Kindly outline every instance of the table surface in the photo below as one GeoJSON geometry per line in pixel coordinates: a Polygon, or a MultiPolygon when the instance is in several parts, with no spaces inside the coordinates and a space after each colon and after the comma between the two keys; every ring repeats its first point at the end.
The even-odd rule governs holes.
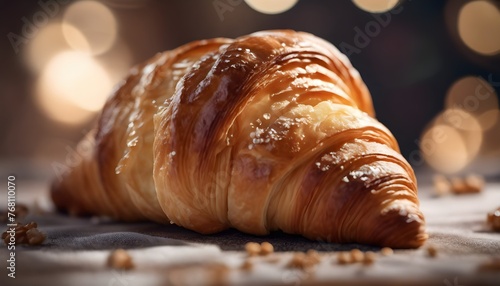
{"type": "MultiPolygon", "coordinates": [[[[339,265],[336,261],[336,252],[358,248],[364,251],[378,251],[379,248],[354,244],[339,244],[311,241],[301,237],[278,233],[263,237],[249,235],[233,230],[211,235],[203,235],[172,225],[161,225],[153,223],[139,223],[127,224],[96,218],[75,218],[47,212],[51,207],[48,197],[48,183],[22,181],[17,183],[17,201],[30,205],[30,214],[23,221],[36,221],[40,230],[47,234],[47,240],[40,246],[17,246],[16,251],[16,279],[7,277],[6,265],[9,252],[5,246],[0,248],[1,268],[0,285],[7,285],[209,285],[232,284],[252,285],[257,284],[288,285],[329,285],[335,282],[351,285],[365,284],[398,285],[404,284],[423,285],[500,285],[500,271],[480,271],[482,265],[500,257],[500,233],[491,232],[486,225],[486,213],[500,206],[500,183],[488,183],[482,193],[478,194],[433,197],[429,186],[420,186],[421,208],[426,218],[429,237],[426,246],[416,250],[396,250],[392,256],[377,255],[375,263],[367,266],[361,264],[339,265]],[[268,241],[274,245],[276,252],[268,256],[250,258],[253,266],[250,271],[239,268],[248,257],[243,250],[245,243],[251,241],[259,242],[268,241]],[[316,266],[306,269],[297,269],[286,267],[295,251],[306,251],[312,248],[320,252],[322,259],[316,266]],[[125,248],[133,258],[135,268],[129,271],[108,269],[106,262],[110,251],[117,248],[125,248]],[[427,255],[427,248],[431,245],[437,249],[437,256],[432,258],[427,255]]],[[[0,206],[6,206],[7,195],[0,197],[0,206]]]]}

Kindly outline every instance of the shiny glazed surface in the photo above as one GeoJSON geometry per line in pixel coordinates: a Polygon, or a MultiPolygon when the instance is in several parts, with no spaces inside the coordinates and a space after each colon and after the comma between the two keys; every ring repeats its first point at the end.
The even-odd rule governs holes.
{"type": "Polygon", "coordinates": [[[166,223],[171,222],[202,233],[212,233],[231,227],[253,234],[266,234],[276,229],[330,242],[354,242],[396,247],[418,247],[425,241],[424,218],[418,207],[416,179],[410,166],[399,153],[397,143],[389,130],[376,120],[368,90],[346,57],[330,44],[310,34],[291,31],[265,31],[234,39],[216,39],[194,42],[158,55],[143,65],[135,68],[107,102],[96,128],[94,152],[60,182],[54,183],[53,198],[58,207],[77,214],[102,214],[125,220],[149,219],[166,223]]]}

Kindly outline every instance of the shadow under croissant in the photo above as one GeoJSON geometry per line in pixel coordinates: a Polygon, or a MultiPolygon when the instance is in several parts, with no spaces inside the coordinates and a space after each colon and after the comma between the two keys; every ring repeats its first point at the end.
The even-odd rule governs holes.
{"type": "Polygon", "coordinates": [[[223,250],[244,250],[244,245],[248,242],[256,242],[261,243],[266,241],[271,243],[274,247],[274,250],[279,252],[284,251],[305,251],[312,249],[319,251],[344,251],[357,248],[363,251],[373,250],[379,250],[381,247],[359,244],[349,244],[331,243],[323,241],[316,241],[305,238],[299,235],[293,235],[284,233],[280,231],[276,231],[264,236],[257,236],[244,233],[234,229],[229,229],[215,234],[205,235],[194,232],[175,225],[166,226],[160,225],[156,226],[145,227],[143,230],[152,235],[172,238],[194,243],[204,243],[217,245],[223,250]]]}
{"type": "Polygon", "coordinates": [[[298,235],[292,235],[277,231],[265,236],[257,236],[244,233],[234,229],[230,229],[214,234],[207,235],[195,232],[176,225],[165,225],[149,222],[126,223],[113,221],[106,221],[96,222],[88,217],[84,218],[69,217],[61,214],[45,214],[41,216],[29,216],[28,220],[37,221],[42,231],[47,235],[47,239],[41,247],[45,249],[70,250],[101,250],[121,248],[128,249],[141,248],[168,245],[187,245],[191,243],[217,245],[223,250],[233,251],[244,250],[244,245],[248,242],[262,242],[267,241],[273,244],[275,251],[305,251],[312,249],[319,251],[344,251],[357,248],[363,251],[376,251],[381,247],[359,244],[342,244],[311,240],[298,235]]]}

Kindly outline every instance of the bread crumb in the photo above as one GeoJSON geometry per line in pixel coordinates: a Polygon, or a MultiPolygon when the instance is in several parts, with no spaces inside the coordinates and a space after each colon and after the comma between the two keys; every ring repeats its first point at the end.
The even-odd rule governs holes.
{"type": "Polygon", "coordinates": [[[381,249],[380,253],[384,256],[388,256],[393,255],[394,252],[392,248],[388,247],[385,247],[381,249]]]}
{"type": "Polygon", "coordinates": [[[351,256],[349,252],[339,252],[337,255],[337,260],[338,264],[348,264],[352,262],[351,256]]]}
{"type": "Polygon", "coordinates": [[[434,191],[436,195],[441,196],[449,194],[451,191],[451,185],[449,181],[447,180],[445,176],[439,174],[434,176],[433,181],[434,187],[434,191]]]}
{"type": "Polygon", "coordinates": [[[427,250],[427,254],[429,257],[433,257],[433,258],[437,256],[437,250],[434,246],[430,246],[425,250],[427,250]]]}
{"type": "Polygon", "coordinates": [[[368,251],[364,253],[364,257],[363,262],[364,265],[370,265],[374,263],[376,258],[376,257],[375,253],[371,251],[368,251]]]}
{"type": "Polygon", "coordinates": [[[260,255],[267,255],[274,252],[274,248],[272,244],[268,242],[262,242],[260,246],[260,255]]]}
{"type": "Polygon", "coordinates": [[[321,257],[319,253],[315,250],[311,249],[309,249],[306,254],[306,255],[311,262],[315,264],[320,262],[321,261],[321,257]]]}
{"type": "Polygon", "coordinates": [[[456,194],[460,194],[467,193],[467,187],[464,179],[463,179],[459,177],[452,177],[450,180],[451,188],[452,192],[456,194]]]}
{"type": "Polygon", "coordinates": [[[308,250],[307,253],[299,252],[294,253],[292,257],[292,258],[288,264],[288,267],[295,268],[305,269],[313,267],[321,261],[321,257],[317,251],[313,250],[308,250]]]}
{"type": "Polygon", "coordinates": [[[436,195],[441,196],[449,194],[458,194],[456,195],[464,194],[468,194],[479,193],[483,190],[485,183],[484,178],[481,176],[473,174],[468,175],[464,177],[453,177],[448,180],[444,175],[439,174],[434,176],[433,180],[434,186],[434,191],[436,195]]]}
{"type": "Polygon", "coordinates": [[[251,256],[255,256],[260,255],[265,256],[274,252],[274,248],[272,244],[268,242],[264,242],[260,244],[255,242],[249,242],[245,244],[245,249],[248,255],[251,256]]]}
{"type": "Polygon", "coordinates": [[[45,235],[40,232],[37,228],[32,228],[26,231],[26,236],[29,245],[38,245],[42,243],[45,239],[45,235]]]}
{"type": "Polygon", "coordinates": [[[24,225],[20,223],[17,223],[13,230],[14,236],[12,236],[10,231],[13,227],[9,227],[9,230],[2,233],[2,238],[5,244],[9,244],[11,241],[15,240],[15,244],[20,244],[37,245],[42,244],[45,239],[46,239],[46,235],[37,229],[38,225],[34,222],[27,223],[29,224],[24,225]]]}
{"type": "Polygon", "coordinates": [[[481,177],[477,175],[469,175],[465,178],[455,177],[450,180],[451,184],[451,189],[454,194],[463,194],[480,193],[482,190],[484,186],[484,179],[481,177]]]}
{"type": "Polygon", "coordinates": [[[364,258],[364,255],[362,251],[358,249],[354,249],[350,251],[351,259],[351,260],[353,263],[358,262],[362,262],[364,258]]]}
{"type": "Polygon", "coordinates": [[[305,253],[301,252],[295,252],[292,257],[288,264],[289,267],[294,268],[304,268],[304,261],[306,256],[305,253]]]}
{"type": "Polygon", "coordinates": [[[253,242],[249,242],[245,244],[245,249],[248,255],[251,256],[255,256],[259,254],[260,254],[261,250],[261,246],[259,243],[253,242]]]}
{"type": "Polygon", "coordinates": [[[469,175],[465,178],[465,182],[466,184],[469,188],[470,192],[474,193],[478,193],[482,191],[484,187],[485,183],[484,179],[482,176],[476,175],[472,174],[474,175],[469,175]]]}
{"type": "Polygon", "coordinates": [[[337,263],[340,264],[347,264],[362,263],[365,265],[370,265],[374,263],[376,259],[376,253],[372,252],[373,251],[362,252],[362,251],[358,249],[354,249],[348,252],[339,252],[337,255],[337,263]]]}
{"type": "Polygon", "coordinates": [[[110,268],[122,270],[129,270],[135,267],[134,266],[134,265],[131,257],[126,250],[122,249],[117,249],[113,251],[109,254],[108,261],[108,265],[110,268]]]}
{"type": "Polygon", "coordinates": [[[487,223],[491,228],[493,231],[500,232],[500,207],[495,210],[487,214],[487,223]]]}
{"type": "Polygon", "coordinates": [[[240,267],[240,269],[245,271],[249,271],[253,269],[253,263],[248,259],[246,259],[240,267]]]}

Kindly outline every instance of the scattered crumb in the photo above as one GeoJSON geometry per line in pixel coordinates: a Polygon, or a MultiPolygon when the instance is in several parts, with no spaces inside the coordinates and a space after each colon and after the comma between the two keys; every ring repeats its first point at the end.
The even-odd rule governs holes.
{"type": "Polygon", "coordinates": [[[28,242],[29,245],[38,245],[42,243],[45,239],[45,235],[42,233],[36,228],[32,228],[26,231],[26,235],[28,242]]]}
{"type": "Polygon", "coordinates": [[[245,271],[249,271],[253,269],[253,263],[248,259],[246,259],[240,267],[240,269],[245,271]]]}
{"type": "Polygon", "coordinates": [[[134,265],[131,257],[126,250],[122,249],[119,249],[112,251],[109,256],[107,262],[109,267],[114,269],[127,270],[134,268],[134,265]]]}
{"type": "Polygon", "coordinates": [[[292,257],[288,264],[288,267],[292,268],[296,268],[305,269],[310,268],[321,262],[321,257],[317,251],[313,250],[308,250],[307,253],[301,252],[295,252],[292,257]]]}
{"type": "Polygon", "coordinates": [[[500,232],[500,207],[495,210],[487,214],[487,223],[491,228],[493,231],[500,232]]]}
{"type": "Polygon", "coordinates": [[[447,180],[445,176],[439,174],[434,176],[433,181],[434,187],[434,191],[436,195],[441,196],[449,194],[451,191],[451,185],[449,181],[447,180]]]}
{"type": "Polygon", "coordinates": [[[366,253],[365,251],[363,263],[365,265],[370,265],[374,263],[376,258],[376,257],[375,253],[371,251],[367,251],[366,253]]]}
{"type": "Polygon", "coordinates": [[[437,255],[437,250],[434,246],[430,246],[426,248],[427,252],[427,255],[430,257],[436,257],[437,255]]]}
{"type": "Polygon", "coordinates": [[[304,268],[304,261],[306,256],[305,253],[301,252],[297,252],[295,253],[294,253],[291,260],[289,261],[288,266],[291,268],[304,268]]]}
{"type": "Polygon", "coordinates": [[[376,253],[372,252],[373,251],[362,252],[362,251],[358,249],[354,249],[348,252],[339,252],[337,255],[337,263],[342,265],[343,264],[348,264],[361,263],[364,265],[370,265],[374,263],[376,259],[376,253]]]}
{"type": "Polygon", "coordinates": [[[261,255],[265,256],[274,252],[274,248],[272,244],[268,242],[264,242],[260,244],[255,242],[249,242],[245,244],[245,249],[248,255],[251,256],[261,255]]]}
{"type": "Polygon", "coordinates": [[[490,260],[479,265],[478,269],[476,270],[479,272],[499,272],[500,270],[500,257],[498,257],[490,260]]]}
{"type": "Polygon", "coordinates": [[[361,250],[357,249],[352,249],[350,253],[351,257],[351,260],[353,263],[358,262],[362,262],[364,258],[364,254],[361,250]]]}
{"type": "Polygon", "coordinates": [[[483,189],[485,184],[484,179],[482,176],[472,174],[464,177],[453,177],[448,180],[445,176],[441,175],[435,175],[433,180],[434,182],[434,191],[436,195],[441,196],[449,194],[465,194],[480,193],[483,189]]]}
{"type": "Polygon", "coordinates": [[[453,177],[450,179],[451,189],[454,194],[462,194],[467,193],[467,191],[468,189],[464,179],[460,177],[453,177]]]}
{"type": "Polygon", "coordinates": [[[337,260],[338,264],[348,264],[352,263],[351,256],[349,252],[339,252],[337,255],[337,260]]]}
{"type": "Polygon", "coordinates": [[[249,242],[245,244],[245,249],[246,251],[249,256],[254,256],[258,255],[261,251],[261,245],[255,242],[249,242]]]}
{"type": "Polygon", "coordinates": [[[306,256],[310,259],[312,263],[319,263],[321,261],[321,257],[319,253],[315,250],[311,249],[309,249],[306,254],[306,256]]]}
{"type": "Polygon", "coordinates": [[[388,256],[393,255],[394,252],[392,248],[388,247],[385,247],[381,249],[380,253],[384,256],[388,256]]]}
{"type": "Polygon", "coordinates": [[[267,255],[274,252],[274,248],[272,244],[268,242],[262,242],[260,246],[261,250],[260,251],[260,255],[267,255]]]}
{"type": "Polygon", "coordinates": [[[465,183],[469,188],[470,192],[474,193],[478,193],[482,191],[484,187],[485,183],[484,179],[482,176],[476,175],[468,175],[465,179],[465,183]]]}
{"type": "Polygon", "coordinates": [[[42,244],[45,239],[46,239],[46,235],[41,232],[37,229],[37,225],[34,221],[25,225],[18,222],[14,228],[9,227],[9,229],[2,234],[2,238],[5,244],[9,244],[10,242],[15,241],[15,244],[20,244],[37,245],[42,244]],[[15,234],[12,237],[11,233],[15,234]]]}
{"type": "Polygon", "coordinates": [[[450,194],[460,195],[463,194],[474,194],[479,193],[483,190],[484,186],[484,179],[482,176],[471,174],[464,177],[453,177],[448,180],[444,175],[439,174],[434,176],[433,180],[434,182],[434,193],[439,196],[450,194]]]}

